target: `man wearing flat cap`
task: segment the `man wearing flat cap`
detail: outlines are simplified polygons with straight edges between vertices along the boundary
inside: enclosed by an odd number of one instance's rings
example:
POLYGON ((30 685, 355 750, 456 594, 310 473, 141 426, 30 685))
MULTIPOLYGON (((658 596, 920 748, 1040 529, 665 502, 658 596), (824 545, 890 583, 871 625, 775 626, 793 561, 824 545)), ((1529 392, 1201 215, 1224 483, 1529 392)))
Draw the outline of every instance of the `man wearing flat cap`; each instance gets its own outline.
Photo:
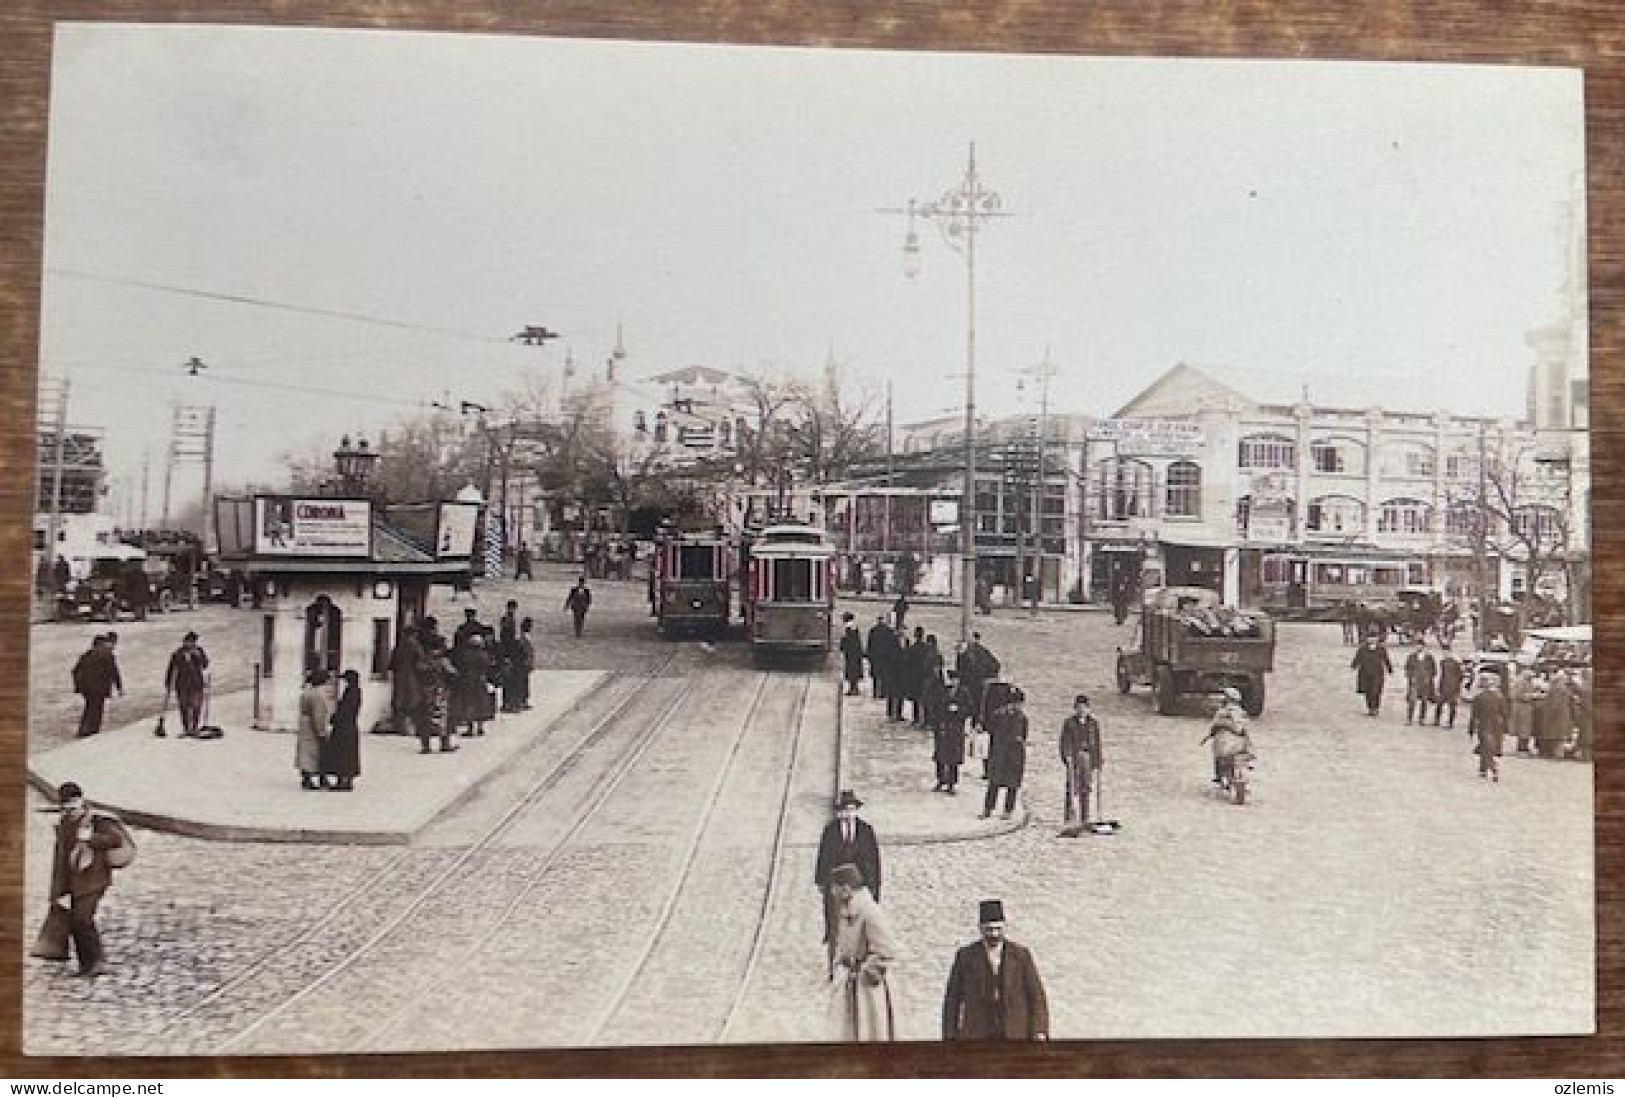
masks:
POLYGON ((1065 768, 1064 824, 1075 837, 1077 832, 1072 830, 1075 804, 1078 812, 1076 819, 1078 826, 1087 826, 1090 820, 1090 796, 1096 772, 1102 767, 1101 733, 1098 723, 1090 711, 1088 697, 1080 693, 1075 697, 1073 712, 1063 721, 1059 743, 1060 757, 1065 768))
POLYGON ((877 838, 872 827, 856 815, 863 802, 850 789, 841 791, 834 804, 835 817, 825 828, 820 839, 815 868, 815 883, 824 898, 824 942, 832 951, 835 944, 835 926, 837 914, 837 901, 831 890, 831 875, 838 866, 855 865, 862 877, 861 884, 876 902, 880 901, 881 879, 881 864, 877 838))
POLYGON ((1050 1035, 1046 993, 1030 950, 1004 937, 1005 919, 1001 900, 983 900, 979 906, 980 940, 957 950, 944 998, 942 1026, 944 1040, 969 1040, 1046 1041, 1050 1035))

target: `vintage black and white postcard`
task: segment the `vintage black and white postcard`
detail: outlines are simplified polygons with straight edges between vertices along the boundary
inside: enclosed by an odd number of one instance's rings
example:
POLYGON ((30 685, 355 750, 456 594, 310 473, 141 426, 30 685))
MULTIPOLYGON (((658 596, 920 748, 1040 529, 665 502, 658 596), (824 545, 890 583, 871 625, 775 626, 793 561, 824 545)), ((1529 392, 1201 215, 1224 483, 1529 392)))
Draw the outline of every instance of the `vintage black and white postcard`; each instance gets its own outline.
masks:
POLYGON ((58 26, 53 54, 39 375, 23 1038, 32 1055, 251 1054, 879 1040, 1478 1036, 1594 1030, 1592 706, 1585 162, 1581 73, 1558 68, 885 52, 386 32, 77 23, 58 26))

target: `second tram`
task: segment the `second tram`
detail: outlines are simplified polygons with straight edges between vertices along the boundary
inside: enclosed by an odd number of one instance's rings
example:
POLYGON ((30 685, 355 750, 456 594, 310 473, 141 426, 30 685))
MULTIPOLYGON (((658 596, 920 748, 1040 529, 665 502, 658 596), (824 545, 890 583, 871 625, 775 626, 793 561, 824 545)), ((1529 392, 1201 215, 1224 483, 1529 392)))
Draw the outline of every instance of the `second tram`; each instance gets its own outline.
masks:
POLYGON ((758 662, 778 653, 804 653, 825 658, 834 643, 836 549, 821 530, 810 526, 783 525, 767 527, 746 540, 742 554, 746 562, 742 585, 742 601, 747 632, 758 662))

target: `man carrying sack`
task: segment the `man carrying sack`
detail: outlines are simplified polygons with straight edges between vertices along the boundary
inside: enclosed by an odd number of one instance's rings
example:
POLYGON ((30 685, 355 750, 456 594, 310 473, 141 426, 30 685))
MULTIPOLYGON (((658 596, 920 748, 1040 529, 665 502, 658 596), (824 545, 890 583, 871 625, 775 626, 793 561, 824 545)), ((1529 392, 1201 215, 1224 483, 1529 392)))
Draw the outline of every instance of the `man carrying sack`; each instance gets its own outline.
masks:
POLYGON ((99 903, 112 881, 113 869, 128 866, 135 856, 134 838, 116 815, 89 807, 78 784, 68 781, 57 790, 62 817, 57 826, 50 896, 52 905, 33 951, 34 956, 55 961, 67 961, 69 938, 78 957, 81 976, 96 977, 106 972, 105 956, 95 918, 99 903))
POLYGON ((1064 790, 1064 826, 1062 837, 1077 837, 1090 822, 1090 798, 1094 780, 1103 763, 1100 728, 1090 710, 1088 696, 1079 693, 1075 698, 1073 712, 1063 723, 1059 741, 1060 757, 1065 768, 1066 786, 1064 790))

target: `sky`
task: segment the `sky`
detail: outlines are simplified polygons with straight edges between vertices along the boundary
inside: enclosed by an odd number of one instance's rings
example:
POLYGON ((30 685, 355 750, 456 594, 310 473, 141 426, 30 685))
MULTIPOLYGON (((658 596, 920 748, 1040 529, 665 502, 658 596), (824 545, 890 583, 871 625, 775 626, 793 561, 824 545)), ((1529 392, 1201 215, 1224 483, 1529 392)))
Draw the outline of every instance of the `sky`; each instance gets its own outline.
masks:
POLYGON ((879 395, 891 380, 897 422, 963 412, 968 265, 930 221, 918 222, 922 269, 911 281, 902 268, 907 202, 931 203, 962 184, 973 141, 980 179, 1003 203, 977 236, 974 286, 978 409, 994 415, 1026 410, 1019 372, 1049 357, 1054 411, 1107 415, 1180 361, 1235 380, 1407 409, 1521 415, 1533 355, 1524 337, 1585 307, 1574 242, 1584 155, 1580 71, 1490 66, 1168 60, 797 49, 302 29, 59 24, 55 46, 49 138, 40 369, 69 381, 72 422, 104 428, 115 505, 139 492, 142 458, 150 455, 154 515, 172 401, 218 407, 217 485, 279 481, 285 454, 330 451, 343 433, 376 433, 440 399, 493 405, 524 384, 549 385, 570 353, 583 371, 601 368, 621 329, 633 378, 698 364, 739 372, 815 377, 832 356, 850 383, 879 395), (543 349, 507 341, 529 323, 562 333, 543 349), (190 378, 181 364, 196 355, 210 368, 190 378))

